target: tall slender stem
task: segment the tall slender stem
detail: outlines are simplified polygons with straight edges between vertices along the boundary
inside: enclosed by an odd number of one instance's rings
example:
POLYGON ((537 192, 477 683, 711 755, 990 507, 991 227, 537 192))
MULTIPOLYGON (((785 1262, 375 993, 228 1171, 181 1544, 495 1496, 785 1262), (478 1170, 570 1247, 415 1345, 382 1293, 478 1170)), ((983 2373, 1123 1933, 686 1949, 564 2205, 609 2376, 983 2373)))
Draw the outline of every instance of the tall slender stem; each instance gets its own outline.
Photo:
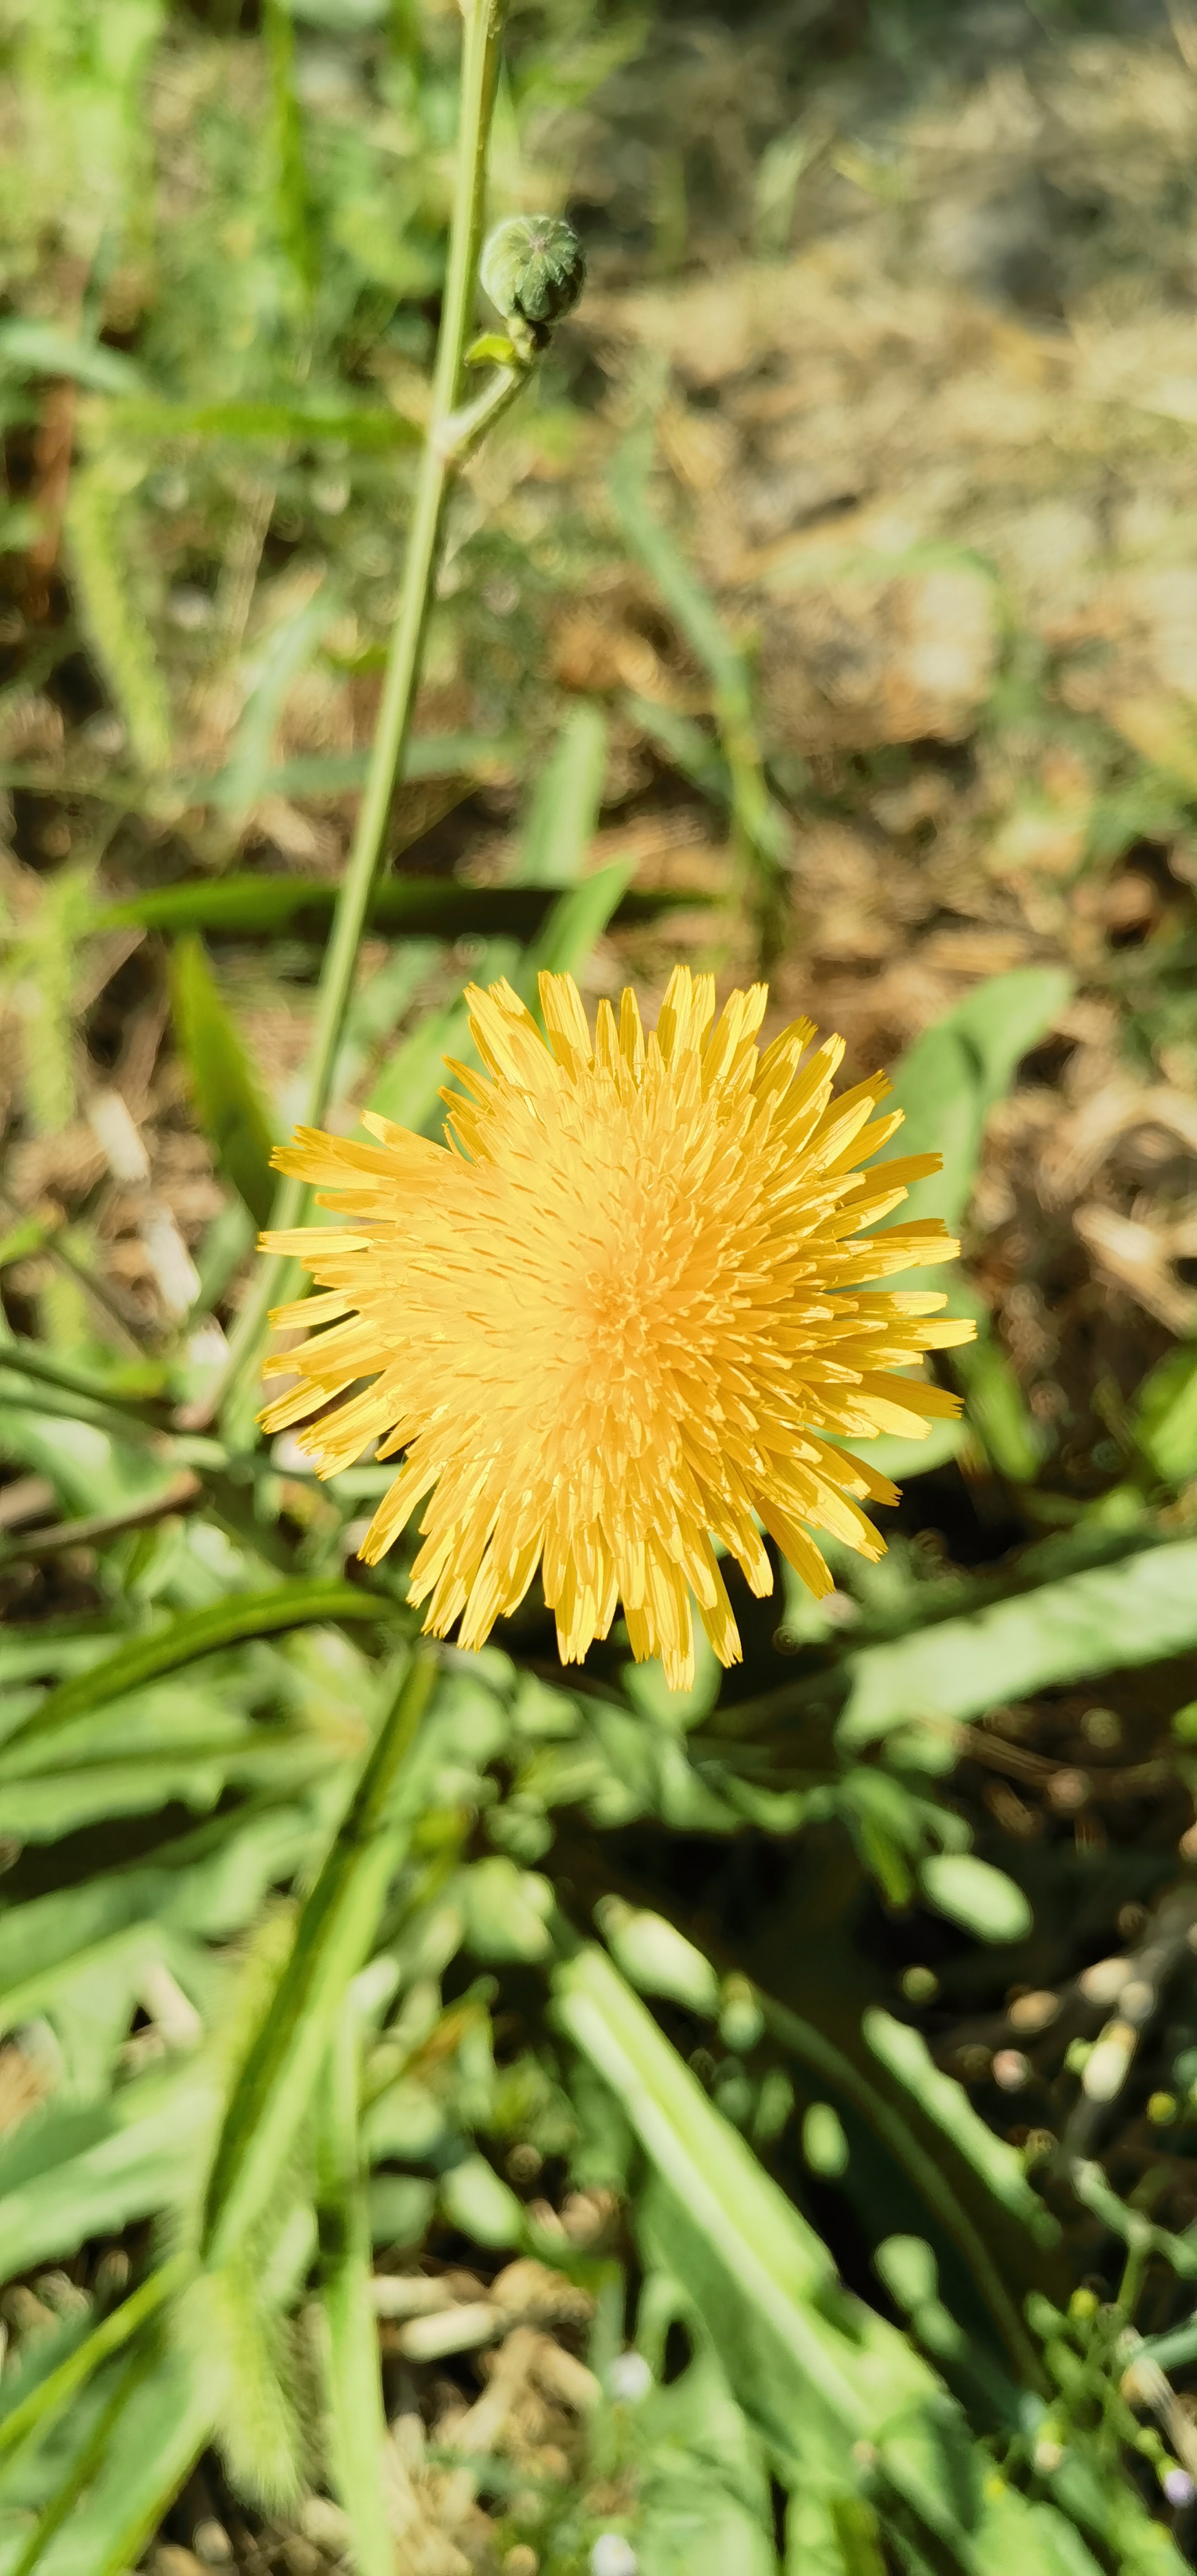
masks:
MULTIPOLYGON (((431 413, 420 466, 400 600, 388 656, 368 775, 323 966, 306 1081, 302 1124, 318 1126, 326 1113, 370 899, 381 868, 389 814, 410 728, 439 556, 446 495, 458 455, 453 430, 471 321, 484 218, 487 158, 507 0, 466 0, 459 142, 448 263, 433 382, 431 413)), ((222 1389, 225 1421, 243 1414, 245 1384, 256 1364, 270 1308, 279 1298, 289 1263, 277 1253, 262 1261, 233 1334, 222 1389)), ((270 1221, 275 1230, 289 1229, 303 1221, 307 1185, 289 1176, 277 1190, 270 1221)))

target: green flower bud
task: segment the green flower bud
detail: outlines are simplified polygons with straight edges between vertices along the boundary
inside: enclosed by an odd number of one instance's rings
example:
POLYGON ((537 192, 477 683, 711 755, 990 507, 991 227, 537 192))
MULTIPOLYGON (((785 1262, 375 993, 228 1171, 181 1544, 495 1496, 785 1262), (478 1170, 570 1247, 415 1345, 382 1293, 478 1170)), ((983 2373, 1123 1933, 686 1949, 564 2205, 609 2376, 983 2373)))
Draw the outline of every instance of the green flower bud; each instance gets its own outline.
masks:
POLYGON ((484 291, 509 324, 525 324, 535 346, 544 346, 553 324, 576 305, 585 283, 585 259, 578 236, 566 219, 545 215, 508 217, 491 232, 483 251, 480 273, 484 291))

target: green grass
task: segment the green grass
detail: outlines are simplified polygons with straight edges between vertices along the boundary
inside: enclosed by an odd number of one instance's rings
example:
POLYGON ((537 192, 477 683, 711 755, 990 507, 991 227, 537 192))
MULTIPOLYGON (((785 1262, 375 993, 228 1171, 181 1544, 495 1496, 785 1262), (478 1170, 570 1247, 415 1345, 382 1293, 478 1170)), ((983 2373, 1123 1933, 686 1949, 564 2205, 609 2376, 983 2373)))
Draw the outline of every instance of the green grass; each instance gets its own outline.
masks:
MULTIPOLYGON (((878 1568, 835 1551, 829 1605, 778 1575, 772 1604, 737 1593, 746 1661, 675 1696, 618 1629, 581 1672, 561 1670, 538 1590, 477 1657, 418 1645, 402 1554, 367 1576, 353 1549, 389 1472, 365 1461, 326 1486, 252 1424, 269 1284, 251 1237, 278 1209, 269 1151, 299 1116, 383 1114, 436 1133, 442 1056, 466 1049, 464 982, 626 972, 651 992, 675 946, 730 979, 792 968, 806 932, 792 874, 807 833, 865 827, 918 767, 904 744, 800 760, 771 737, 759 639, 700 571, 683 503, 656 467, 678 424, 650 371, 595 392, 593 344, 567 323, 527 376, 501 345, 466 379, 478 226, 459 202, 455 294, 444 295, 459 94, 458 12, 272 0, 252 29, 229 11, 49 0, 3 23, 8 106, 0 376, 10 482, 1 746, 17 854, 3 876, 4 1154, 0 1208, 0 2279, 0 2576, 119 2576, 218 2522, 240 2568, 505 2568, 520 2576, 1094 2576, 1186 2565, 1197 2171, 1197 2015, 1191 2001, 1196 1446, 1191 1333, 1143 1327, 1129 1387, 1093 1367, 1070 1447, 1002 1328, 984 1197, 1011 1097, 1094 993, 1118 1023, 1117 1073, 1179 1064, 1193 1037, 1184 897, 1146 946, 1103 951, 1085 988, 1046 933, 1032 962, 975 978, 892 1065, 909 1148, 945 1157, 910 1209, 965 1230, 964 1429, 875 1452, 909 1490, 878 1568), (489 384, 512 410, 464 477, 428 464, 428 385, 445 306, 436 399, 442 427, 489 384), (640 660, 572 679, 560 621, 613 596, 633 598, 640 660), (638 848, 662 810, 719 864, 638 885, 638 848), (1141 2335, 1175 2383, 1130 2375, 1141 2335)), ((1194 777, 1176 729, 1147 743, 1069 705, 990 558, 964 551, 997 600, 1001 650, 965 756, 1008 806, 969 809, 976 875, 1045 748, 1087 765, 1094 792, 1077 886, 1191 829, 1194 777)), ((513 14, 490 152, 490 213, 568 204, 579 119, 599 118, 622 151, 670 25, 579 1, 513 14)), ((596 297, 696 254, 677 122, 699 115, 720 35, 679 39, 678 85, 624 210, 592 216, 596 297)), ((779 88, 771 134, 727 109, 728 224, 774 261, 824 142, 779 88)), ((933 76, 912 21, 882 12, 855 75, 874 98, 933 76)), ((849 547, 832 583, 878 572, 849 547)))

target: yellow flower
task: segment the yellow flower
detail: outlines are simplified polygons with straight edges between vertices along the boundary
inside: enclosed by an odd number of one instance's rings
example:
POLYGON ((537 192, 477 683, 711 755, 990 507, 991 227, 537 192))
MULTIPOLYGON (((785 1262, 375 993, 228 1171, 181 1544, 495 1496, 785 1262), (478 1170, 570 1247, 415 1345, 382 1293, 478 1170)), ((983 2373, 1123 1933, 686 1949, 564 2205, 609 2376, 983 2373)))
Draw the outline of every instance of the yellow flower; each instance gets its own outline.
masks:
POLYGON ((894 1378, 926 1351, 970 1338, 968 1322, 926 1320, 946 1303, 939 1293, 891 1293, 863 1284, 956 1254, 938 1220, 868 1233, 940 1159, 926 1154, 864 1173, 852 1167, 888 1141, 902 1114, 870 1115, 890 1087, 881 1073, 832 1101, 839 1038, 804 1059, 814 1028, 802 1020, 759 1051, 767 988, 734 992, 716 1021, 713 978, 673 973, 655 1032, 645 1037, 633 992, 599 1005, 593 1041, 571 977, 540 977, 546 1040, 508 983, 467 993, 483 1076, 449 1063, 471 1098, 448 1090, 447 1149, 368 1114, 372 1145, 301 1129, 276 1166, 332 1190, 348 1231, 312 1228, 264 1237, 265 1248, 297 1255, 328 1293, 276 1310, 276 1324, 312 1328, 308 1343, 269 1360, 268 1372, 299 1378, 261 1417, 271 1433, 316 1414, 300 1441, 327 1476, 381 1437, 380 1458, 407 1453, 360 1550, 375 1563, 426 1501, 409 1600, 427 1606, 426 1629, 475 1649, 524 1596, 538 1566, 564 1661, 580 1661, 622 1606, 634 1657, 661 1656, 672 1689, 694 1678, 692 1603, 722 1663, 742 1652, 715 1547, 736 1558, 754 1594, 773 1590, 763 1528, 817 1596, 832 1583, 807 1523, 875 1559, 885 1547, 855 1498, 897 1502, 897 1488, 826 1435, 925 1434, 930 1416, 955 1416, 958 1399, 924 1380, 894 1378))

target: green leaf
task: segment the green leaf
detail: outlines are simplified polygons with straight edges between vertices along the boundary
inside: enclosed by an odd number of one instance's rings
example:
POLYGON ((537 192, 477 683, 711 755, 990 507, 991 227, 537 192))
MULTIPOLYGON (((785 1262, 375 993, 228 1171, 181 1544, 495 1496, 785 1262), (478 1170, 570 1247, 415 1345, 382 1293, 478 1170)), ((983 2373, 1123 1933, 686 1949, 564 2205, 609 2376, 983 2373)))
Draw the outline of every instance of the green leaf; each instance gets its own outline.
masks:
POLYGON ((733 693, 743 684, 744 659, 729 635, 711 597, 675 541, 651 507, 647 487, 652 445, 641 433, 624 440, 610 474, 610 488, 620 522, 631 549, 649 573, 683 635, 720 690, 733 693))
POLYGON ((595 1909, 596 1919, 622 1974, 642 1992, 670 1997, 705 2019, 713 2019, 719 2010, 720 1990, 716 1973, 704 1954, 661 1915, 646 1909, 635 1909, 616 1896, 607 1896, 595 1909))
MULTIPOLYGON (((764 2172, 600 1952, 585 1948, 559 1970, 555 1981, 560 2017, 569 2036, 610 2085, 671 2199, 667 2267, 683 2280, 720 2348, 736 2395, 778 2455, 841 2464, 851 2441, 876 2430, 878 2408, 864 2400, 847 2340, 820 2311, 832 2292, 834 2271, 826 2248, 764 2172)), ((927 2385, 919 2365, 895 2340, 893 2381, 880 2400, 896 2406, 927 2385)))
POLYGON ((794 2492, 790 2496, 786 2522, 786 2576, 887 2576, 887 2572, 866 2525, 867 2548, 862 2549, 858 2535, 849 2536, 845 2527, 848 2514, 863 2511, 876 2531, 876 2518, 861 2498, 828 2498, 808 2492, 794 2492))
MULTIPOLYGON (((935 1417, 930 1421, 925 1439, 887 1434, 865 1441, 846 1440, 837 1444, 858 1455, 899 1484, 905 1484, 914 1476, 932 1471, 948 1463, 956 1457, 968 1436, 968 1426, 963 1418, 952 1420, 935 1417)), ((964 1302, 957 1283, 952 1301, 958 1310, 964 1309, 964 1302)))
POLYGON ((388 1606, 381 1598, 340 1581, 299 1579, 281 1582, 266 1593, 237 1595, 185 1614, 120 1648, 117 1653, 57 1686, 9 1737, 3 1754, 34 1736, 40 1737, 166 1673, 177 1670, 234 1643, 326 1621, 384 1617, 388 1606))
POLYGON ((254 677, 239 718, 226 765, 220 775, 220 805, 228 816, 232 835, 240 832, 258 800, 262 796, 285 703, 298 678, 308 667, 335 614, 337 602, 323 582, 299 611, 279 620, 264 639, 255 658, 254 677))
POLYGON ((911 1720, 970 1719, 996 1703, 1027 1697, 1045 1687, 1144 1664, 1187 1651, 1197 1644, 1197 1541, 1185 1540, 1143 1549, 1120 1562, 1080 1572, 966 1616, 943 1621, 885 1645, 860 1649, 843 1660, 850 1693, 836 1734, 843 1751, 854 1752, 911 1720))
POLYGON ((396 411, 378 406, 336 406, 264 400, 188 404, 124 393, 107 407, 104 417, 108 433, 133 439, 290 443, 303 445, 329 441, 361 451, 381 453, 421 444, 422 428, 396 411))
POLYGON ((374 2245, 403 2251, 417 2245, 422 2241, 431 2217, 436 2194, 435 2184, 418 2176, 382 2174, 371 2177, 368 2196, 371 2239, 374 2245))
POLYGON ((215 1940, 225 1938, 248 1923, 270 1884, 288 1876, 305 1855, 313 1832, 312 1820, 301 1809, 282 1807, 254 1816, 227 1815, 162 1848, 150 1861, 97 1876, 0 1909, 0 2028, 15 2026, 45 2009, 61 1979, 119 1953, 119 1946, 132 1936, 144 1956, 144 1935, 160 1950, 163 1936, 174 1932, 215 1940))
POLYGON ((575 885, 580 876, 583 862, 597 824, 606 761, 607 725, 599 706, 583 702, 569 714, 536 787, 524 825, 518 859, 510 881, 526 886, 551 886, 555 890, 575 885))
POLYGON ((1169 1485, 1178 1486, 1197 1475, 1197 1343, 1178 1344, 1147 1376, 1138 1390, 1132 1425, 1139 1448, 1156 1474, 1169 1485))
POLYGON ((187 1066, 200 1123, 213 1146, 220 1167, 259 1226, 268 1225, 276 1186, 269 1164, 273 1141, 271 1121, 242 1042, 223 1002, 200 939, 192 933, 176 943, 171 960, 171 998, 176 1035, 187 1066))
POLYGON ((802 2123, 802 2145, 804 2158, 811 2171, 831 2179, 839 2178, 846 2171, 849 2159, 848 2143, 841 2121, 833 2106, 824 2102, 815 2102, 808 2107, 802 2123))
POLYGON ((902 1108, 905 1122, 893 1149, 902 1155, 939 1152, 943 1171, 913 1184, 895 1220, 901 1224, 938 1215, 952 1232, 966 1213, 979 1159, 986 1117, 1008 1088, 1017 1065, 1050 1028, 1069 998, 1074 981, 1063 968, 1029 967, 987 980, 923 1034, 896 1067, 888 1108, 902 1108))
POLYGON ((965 1392, 968 1418, 997 1470, 1014 1483, 1033 1483, 1045 1458, 1046 1445, 1041 1428, 1027 1407, 1016 1373, 998 1342, 989 1331, 980 1331, 977 1340, 953 1353, 953 1369, 965 1392))
MULTIPOLYGON (((35 2432, 42 2433, 106 2360, 138 2333, 145 2322, 184 2285, 190 2269, 190 2257, 182 2253, 148 2276, 124 2302, 114 2309, 53 2368, 38 2377, 26 2393, 14 2395, 8 2383, 19 2374, 6 2374, 4 2390, 0 2394, 0 2457, 8 2456, 35 2432)), ((36 2363, 38 2345, 34 2344, 32 2357, 36 2363)))
POLYGON ((28 1217, 0 1237, 0 1270, 40 1252, 58 1229, 57 1225, 28 1217))
POLYGON ((877 2274, 898 2306, 910 2314, 938 2295, 938 2266, 932 2249, 924 2238, 895 2234, 876 2246, 872 2259, 877 2274))
MULTIPOLYGON (((168 1749, 156 1754, 56 1761, 47 1750, 44 1770, 16 1777, 6 1773, 3 1789, 5 1819, 14 1835, 29 1843, 57 1841, 67 1833, 110 1816, 157 1813, 176 1801, 200 1813, 209 1812, 232 1783, 256 1789, 273 1780, 277 1794, 292 1794, 333 1759, 331 1749, 298 1732, 242 1726, 233 1731, 214 1722, 206 1736, 185 1736, 168 1749)), ((131 1941, 125 1955, 132 1975, 145 1949, 131 1941)))
POLYGON ((481 1860, 460 1873, 451 1890, 462 1906, 466 1943, 478 1959, 534 1960, 546 1957, 551 1946, 547 1920, 552 1910, 553 1894, 549 1882, 537 1873, 520 1870, 511 1859, 498 1855, 481 1860))
POLYGON ((15 373, 69 378, 98 392, 125 395, 138 392, 144 382, 140 370, 128 355, 100 343, 88 341, 50 322, 14 316, 0 325, 0 366, 15 373))
MULTIPOLYGON (((1005 1093, 1019 1062, 1052 1024, 1072 992, 1072 978, 1061 968, 1027 968, 987 980, 922 1035, 896 1066, 888 1107, 902 1108, 905 1122, 892 1149, 902 1156, 937 1152, 943 1169, 913 1184, 895 1217, 899 1224, 940 1217, 951 1234, 960 1226, 971 1198, 989 1111, 1005 1093)), ((1041 1462, 1042 1443, 1001 1352, 984 1340, 960 1354, 960 1376, 977 1411, 979 1431, 1000 1470, 1020 1481, 1031 1481, 1041 1462)), ((892 1437, 841 1444, 900 1483, 954 1459, 968 1435, 965 1421, 933 1421, 925 1441, 892 1437)), ((981 1329, 985 1313, 954 1264, 895 1277, 887 1286, 947 1291, 952 1312, 973 1314, 981 1329)))
POLYGON ((534 940, 528 960, 516 984, 534 1006, 539 973, 579 974, 597 941, 627 896, 635 868, 635 861, 615 862, 582 881, 558 898, 534 940))
POLYGON ((367 2153, 372 2162, 392 2157, 406 2162, 421 2161, 432 2155, 444 2141, 447 2122, 444 2099, 413 2075, 401 2075, 372 2101, 362 2124, 367 2153))
MULTIPOLYGON (((96 919, 97 930, 136 927, 172 934, 195 930, 248 938, 290 935, 322 943, 336 898, 336 886, 327 879, 247 874, 187 881, 110 906, 96 919)), ((467 937, 534 938, 552 915, 555 891, 545 885, 478 887, 449 880, 397 876, 383 879, 372 896, 368 919, 373 928, 454 942, 467 937)), ((665 889, 626 892, 617 900, 616 919, 629 925, 653 920, 684 897, 665 889)))
POLYGON ((105 2374, 92 2395, 93 2402, 79 2410, 82 2422, 72 2421, 49 2495, 41 2498, 38 2519, 14 2561, 10 2560, 8 2576, 30 2576, 38 2566, 44 2566, 54 2538, 76 2511, 80 2498, 92 2486, 118 2434, 121 2419, 138 2385, 148 2376, 153 2355, 141 2349, 127 2356, 122 2366, 105 2374))
POLYGON ((318 280, 317 254, 308 203, 301 118, 295 86, 295 30, 290 10, 283 0, 265 0, 262 20, 272 108, 270 135, 275 223, 279 240, 288 262, 303 311, 309 311, 318 280))
MULTIPOLYGON (((787 2484, 851 2498, 859 2489, 862 2442, 873 2461, 871 2494, 884 2526, 896 2511, 922 2565, 927 2556, 968 2576, 989 2563, 991 2501, 979 2483, 963 2420, 934 2375, 895 2329, 837 2289, 826 2249, 758 2163, 600 1952, 587 1947, 556 1972, 557 2011, 567 2033, 617 2096, 657 2179, 640 2218, 642 2234, 657 2262, 680 2278, 718 2348, 736 2399, 759 2430, 787 2484)), ((1038 2576, 1052 2561, 1035 2550, 1025 2502, 1017 2498, 1010 2562, 1038 2576), (1025 2524, 1029 2547, 1016 2554, 1025 2524)), ((1077 2566, 1095 2575, 1083 2549, 1077 2566)))
MULTIPOLYGON (((415 1132, 429 1133, 433 1127, 443 1131, 445 1112, 439 1096, 450 1081, 445 1058, 467 1061, 472 1051, 466 1003, 459 1001, 422 1018, 381 1067, 369 1094, 368 1107, 415 1132)), ((496 948, 509 949, 506 942, 493 944, 484 972, 491 971, 496 948)), ((519 953, 512 942, 509 953, 513 965, 519 953)))
POLYGON ((382 2463, 387 2435, 377 2325, 371 2294, 371 2241, 369 2183, 359 2132, 360 2035, 355 2017, 346 2010, 333 2037, 320 2122, 317 2214, 323 2334, 321 2354, 328 2411, 330 2454, 336 2491, 353 2527, 355 2564, 360 2576, 394 2576, 395 2548, 388 2522, 382 2463))
MULTIPOLYGON (((790 836, 787 820, 770 793, 761 759, 748 658, 726 629, 715 603, 669 531, 656 516, 647 494, 652 435, 635 434, 622 443, 609 478, 611 495, 629 548, 645 567, 694 653, 709 672, 732 821, 742 850, 764 878, 774 877, 790 836)), ((720 773, 707 768, 707 782, 714 786, 720 773)))
POLYGON ((439 2195, 441 2207, 451 2226, 480 2243, 499 2248, 520 2245, 526 2233, 524 2210, 516 2195, 481 2154, 475 2153, 450 2166, 442 2176, 439 2195))
POLYGON ((178 2493, 210 2435, 218 2401, 219 2357, 181 2348, 163 2350, 152 2371, 128 2396, 87 2496, 33 2563, 39 2576, 126 2576, 178 2493))
POLYGON ((1040 2243, 1050 2243, 1058 2229, 1027 2178, 1020 2156, 979 2117, 963 2087, 937 2068, 921 2032, 874 2006, 864 2013, 861 2028, 867 2047, 944 2137, 949 2139, 984 2182, 987 2191, 1029 2227, 1040 2243))
POLYGON ((1032 1927, 1031 1909, 1025 1895, 1005 1873, 968 1853, 944 1853, 928 1857, 917 1872, 923 1896, 940 1912, 987 1942, 1003 1944, 1025 1939, 1032 1927))
POLYGON ((438 1670, 433 1656, 415 1654, 365 1764, 353 1802, 300 1914, 291 1955, 234 2088, 213 2160, 203 2222, 206 2256, 213 2264, 227 2261, 269 2202, 279 2164, 303 2119, 350 1980, 366 1959, 386 1889, 413 1818, 402 1803, 404 1788, 411 1797, 411 1751, 438 1670), (397 1787, 398 1814, 391 1813, 397 1787))
MULTIPOLYGON (((509 784, 520 767, 518 746, 508 739, 446 732, 411 739, 404 754, 400 775, 405 786, 434 780, 446 788, 461 780, 490 784, 509 784)), ((296 755, 267 770, 259 785, 259 793, 303 799, 339 798, 366 785, 370 754, 363 750, 349 753, 296 755)), ((180 783, 182 792, 196 802, 226 805, 237 788, 228 768, 214 774, 191 776, 180 783)), ((330 646, 325 644, 325 658, 340 666, 330 646)), ((368 667, 359 657, 350 668, 368 667)))
POLYGON ((660 2272, 650 2271, 641 2291, 636 2318, 636 2347, 652 2372, 654 2384, 636 2404, 634 2433, 643 2467, 635 2541, 639 2564, 672 2576, 772 2576, 776 2565, 772 2544, 773 2511, 764 2449, 731 2393, 716 2344, 681 2286, 660 2272), (693 2356, 682 2373, 666 2377, 668 2337, 675 2322, 683 2328, 693 2356))
POLYGON ((104 2109, 81 2113, 52 2108, 34 2115, 0 2149, 0 2278, 13 2278, 36 2264, 69 2256, 88 2236, 116 2234, 128 2224, 175 2206, 191 2184, 198 2140, 207 2135, 216 2105, 211 2081, 190 2069, 181 2073, 143 2078, 128 2086, 104 2109))
POLYGON ((628 691, 621 701, 629 717, 649 740, 657 743, 675 768, 715 802, 726 805, 731 799, 731 776, 726 759, 708 730, 673 708, 628 691))

